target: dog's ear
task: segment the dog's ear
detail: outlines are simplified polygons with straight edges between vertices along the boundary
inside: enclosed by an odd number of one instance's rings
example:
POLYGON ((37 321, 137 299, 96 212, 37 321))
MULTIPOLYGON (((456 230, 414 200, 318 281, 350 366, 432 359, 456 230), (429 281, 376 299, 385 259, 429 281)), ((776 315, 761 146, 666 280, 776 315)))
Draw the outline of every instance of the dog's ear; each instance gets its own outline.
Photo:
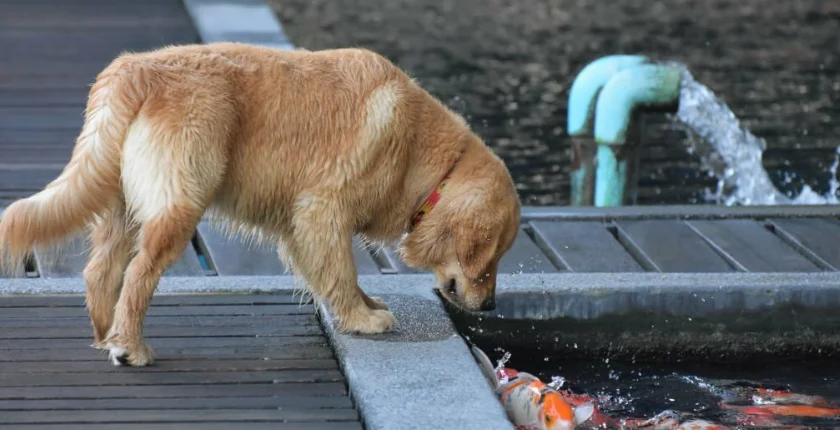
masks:
POLYGON ((484 276, 497 251, 500 237, 499 232, 491 232, 491 224, 480 220, 476 222, 462 222, 454 227, 454 239, 457 258, 463 272, 469 279, 478 279, 484 276))

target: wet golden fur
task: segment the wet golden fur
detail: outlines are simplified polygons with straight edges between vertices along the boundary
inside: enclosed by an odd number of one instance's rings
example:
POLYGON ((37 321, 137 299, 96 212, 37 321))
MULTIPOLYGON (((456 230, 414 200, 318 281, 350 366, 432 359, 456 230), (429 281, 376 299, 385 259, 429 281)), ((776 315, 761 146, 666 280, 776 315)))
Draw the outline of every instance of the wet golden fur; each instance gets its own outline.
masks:
POLYGON ((153 361, 152 351, 143 340, 142 323, 161 274, 181 255, 203 214, 208 213, 230 231, 252 235, 274 244, 292 269, 329 308, 344 332, 379 333, 392 329, 394 318, 382 301, 367 296, 358 285, 351 240, 355 233, 373 243, 397 243, 405 263, 435 273, 444 297, 467 309, 492 308, 498 259, 509 249, 518 231, 520 205, 507 168, 469 128, 463 119, 449 110, 383 57, 365 50, 285 51, 232 43, 167 47, 156 51, 121 55, 99 74, 90 92, 85 121, 70 161, 61 175, 38 194, 11 204, 0 219, 0 264, 8 271, 19 273, 25 256, 35 247, 47 247, 90 227, 91 258, 84 272, 88 307, 94 331, 95 346, 110 350, 112 361, 141 366, 153 361), (408 232, 409 219, 447 171, 455 168, 439 203, 412 232, 408 232))

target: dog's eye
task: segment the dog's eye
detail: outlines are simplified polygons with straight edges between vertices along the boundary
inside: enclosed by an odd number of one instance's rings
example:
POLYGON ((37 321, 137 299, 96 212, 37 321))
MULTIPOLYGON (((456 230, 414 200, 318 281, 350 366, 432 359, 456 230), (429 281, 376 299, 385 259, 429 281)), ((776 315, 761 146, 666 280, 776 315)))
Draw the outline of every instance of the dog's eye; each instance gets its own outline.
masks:
POLYGON ((447 291, 451 294, 456 294, 456 280, 454 279, 450 279, 447 284, 446 287, 447 291))

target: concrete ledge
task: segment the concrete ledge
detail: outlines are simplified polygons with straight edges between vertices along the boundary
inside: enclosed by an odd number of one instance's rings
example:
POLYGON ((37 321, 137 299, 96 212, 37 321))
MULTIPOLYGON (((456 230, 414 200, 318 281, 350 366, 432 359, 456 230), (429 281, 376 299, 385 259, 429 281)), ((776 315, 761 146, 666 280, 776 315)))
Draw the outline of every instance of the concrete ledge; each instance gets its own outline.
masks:
POLYGON ((541 350, 547 355, 573 357, 645 360, 737 360, 779 358, 831 357, 840 356, 840 313, 840 272, 823 272, 804 275, 800 273, 652 273, 521 275, 500 277, 496 310, 482 313, 451 312, 459 331, 484 348, 501 347, 510 350, 541 350))

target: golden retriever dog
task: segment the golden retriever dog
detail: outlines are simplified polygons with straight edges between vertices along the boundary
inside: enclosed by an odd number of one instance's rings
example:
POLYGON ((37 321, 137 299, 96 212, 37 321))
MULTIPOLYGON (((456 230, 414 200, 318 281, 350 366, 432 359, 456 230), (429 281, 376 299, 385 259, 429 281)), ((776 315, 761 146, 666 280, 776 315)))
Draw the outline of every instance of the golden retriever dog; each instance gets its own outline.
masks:
POLYGON ((11 204, 0 219, 0 264, 9 273, 18 274, 32 249, 51 249, 74 234, 90 228, 90 259, 84 271, 86 302, 92 324, 95 347, 107 350, 114 365, 143 366, 153 362, 153 352, 143 339, 143 320, 163 272, 180 257, 204 214, 229 232, 253 236, 277 246, 278 255, 307 286, 315 299, 324 301, 343 333, 377 334, 391 330, 396 320, 385 303, 361 290, 353 256, 353 237, 358 235, 370 244, 395 244, 405 264, 434 273, 443 298, 466 310, 493 310, 498 262, 511 246, 519 230, 520 202, 508 170, 459 115, 454 114, 386 58, 364 49, 290 51, 235 43, 169 46, 154 51, 121 54, 97 76, 88 96, 84 123, 67 167, 39 193, 11 204))

